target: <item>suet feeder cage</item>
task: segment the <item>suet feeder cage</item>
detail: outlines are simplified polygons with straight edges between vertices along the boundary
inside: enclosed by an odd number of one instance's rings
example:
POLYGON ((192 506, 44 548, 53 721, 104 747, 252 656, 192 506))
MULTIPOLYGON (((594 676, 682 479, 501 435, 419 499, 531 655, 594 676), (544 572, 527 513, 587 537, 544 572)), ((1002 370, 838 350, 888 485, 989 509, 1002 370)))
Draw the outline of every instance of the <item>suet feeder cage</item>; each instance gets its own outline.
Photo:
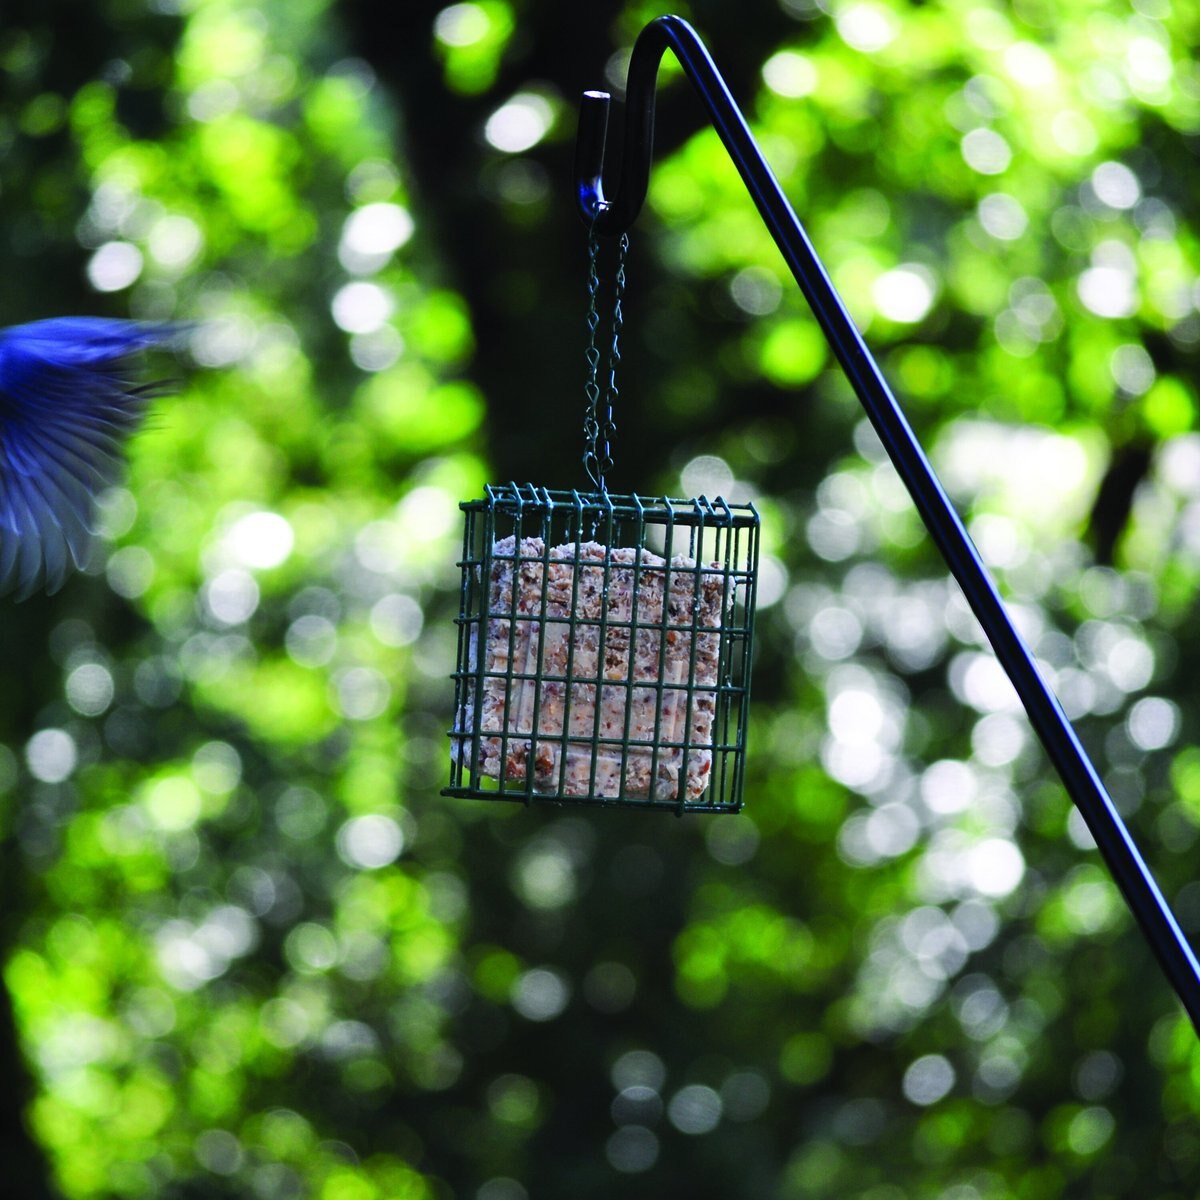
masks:
POLYGON ((514 484, 486 488, 485 499, 462 504, 465 513, 454 720, 450 795, 507 800, 631 806, 685 811, 736 812, 742 799, 760 519, 752 505, 724 501, 556 491, 514 484))

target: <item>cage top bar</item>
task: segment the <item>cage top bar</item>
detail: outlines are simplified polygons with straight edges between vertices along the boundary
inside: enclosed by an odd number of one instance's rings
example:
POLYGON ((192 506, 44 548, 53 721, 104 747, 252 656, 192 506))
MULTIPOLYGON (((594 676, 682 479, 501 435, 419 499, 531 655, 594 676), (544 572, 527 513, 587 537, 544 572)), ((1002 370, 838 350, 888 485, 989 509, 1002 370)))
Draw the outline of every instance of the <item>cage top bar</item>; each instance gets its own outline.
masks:
POLYGON ((662 16, 648 23, 636 41, 628 69, 624 153, 619 182, 611 198, 603 190, 609 94, 592 91, 583 94, 576 151, 576 198, 582 218, 604 236, 617 236, 628 229, 644 204, 652 159, 656 76, 664 52, 670 48, 690 79, 715 128, 908 491, 926 527, 963 592, 1025 707, 1032 725, 1093 836, 1107 866, 1196 1029, 1200 1034, 1200 965, 1061 706, 1012 623, 994 585, 881 372, 838 295, 808 237, 758 147, 737 104, 695 29, 678 16, 662 16))
POLYGON ((652 523, 694 515, 697 519, 714 520, 719 524, 738 525, 758 522, 759 514, 753 502, 731 502, 722 496, 685 498, 665 496, 622 495, 608 492, 581 493, 575 490, 552 490, 529 483, 521 485, 513 482, 503 485, 486 485, 484 499, 459 502, 463 511, 488 510, 515 514, 527 511, 551 511, 565 509, 580 513, 603 513, 614 518, 637 517, 652 523))

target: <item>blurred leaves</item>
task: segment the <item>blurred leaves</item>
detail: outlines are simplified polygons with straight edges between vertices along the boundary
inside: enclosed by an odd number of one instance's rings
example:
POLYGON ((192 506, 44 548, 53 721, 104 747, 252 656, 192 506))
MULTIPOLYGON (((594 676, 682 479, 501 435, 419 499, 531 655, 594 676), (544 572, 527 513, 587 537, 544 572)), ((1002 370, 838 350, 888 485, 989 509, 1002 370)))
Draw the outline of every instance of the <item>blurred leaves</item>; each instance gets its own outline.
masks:
MULTIPOLYGON (((443 801, 461 501, 498 478, 577 487, 583 339, 583 236, 569 204, 570 98, 587 86, 620 87, 631 37, 659 9, 637 3, 570 12, 493 0, 437 6, 220 1, 145 7, 115 0, 83 11, 70 39, 35 5, 19 5, 0 28, 5 323, 80 309, 193 321, 179 394, 160 402, 102 510, 103 552, 61 596, 5 611, 0 642, 12 688, 0 700, 0 827, 5 837, 4 979, 31 1088, 7 1134, 64 1197, 234 1196, 520 1200, 541 1196, 934 1197, 1184 1196, 1200 1155, 1194 1094, 1200 1051, 875 438, 689 89, 664 65, 657 163, 631 255, 617 468, 636 490, 752 498, 765 514, 762 607, 746 813, 702 826, 443 801)), ((1195 399, 1200 243, 1189 223, 1200 100, 1192 9, 1153 1, 1012 6, 783 1, 754 14, 698 2, 691 10, 841 293, 889 376, 1006 598, 1189 933, 1200 931, 1200 888, 1190 867, 1200 829, 1193 616, 1200 586, 1200 448, 1195 399)))

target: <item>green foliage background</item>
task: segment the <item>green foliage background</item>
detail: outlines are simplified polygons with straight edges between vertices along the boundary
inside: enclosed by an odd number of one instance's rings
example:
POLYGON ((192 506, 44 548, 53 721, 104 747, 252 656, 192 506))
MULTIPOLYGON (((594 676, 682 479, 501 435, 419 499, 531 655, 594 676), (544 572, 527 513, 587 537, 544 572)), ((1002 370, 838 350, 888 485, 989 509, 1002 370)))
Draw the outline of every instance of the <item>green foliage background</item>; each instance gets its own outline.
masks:
MULTIPOLYGON (((1020 712, 679 72, 665 66, 651 200, 633 235, 615 489, 753 498, 765 513, 764 595, 746 813, 701 821, 445 801, 458 503, 507 478, 578 487, 586 240, 569 193, 576 94, 620 83, 632 38, 659 6, 508 0, 379 6, 366 0, 107 0, 46 6, 16 0, 0 12, 0 324, 77 311, 197 320, 179 386, 132 445, 128 481, 103 500, 104 537, 91 570, 61 592, 0 613, 0 874, 2 1129, 6 1171, 24 1196, 524 1200, 563 1196, 859 1197, 863 1200, 1193 1196, 1199 1163, 1197 1043, 1020 712)), ((880 361, 1187 930, 1200 929, 1195 597, 1200 581, 1200 437, 1195 430, 1200 256, 1192 202, 1200 105, 1196 9, 1182 0, 697 2, 688 7, 880 361)))

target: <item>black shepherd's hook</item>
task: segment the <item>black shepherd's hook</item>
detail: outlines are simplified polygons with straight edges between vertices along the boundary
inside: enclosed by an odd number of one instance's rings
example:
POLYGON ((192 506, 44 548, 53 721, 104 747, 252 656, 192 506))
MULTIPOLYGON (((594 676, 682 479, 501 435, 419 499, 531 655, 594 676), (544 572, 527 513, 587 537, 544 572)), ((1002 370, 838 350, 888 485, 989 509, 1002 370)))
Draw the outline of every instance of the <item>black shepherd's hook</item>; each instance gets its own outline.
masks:
POLYGON ((695 30, 678 16, 662 16, 645 27, 635 45, 628 70, 624 159, 614 194, 604 191, 604 155, 610 96, 604 92, 588 92, 583 95, 576 155, 577 200, 583 218, 606 237, 626 232, 644 204, 652 155, 656 78, 662 56, 669 47, 692 82, 716 129, 936 544, 1010 678, 1041 741, 1087 825, 1111 873, 1196 1028, 1200 1033, 1200 965, 1061 707, 1013 625, 986 570, 902 412, 752 136, 742 114, 695 30))

